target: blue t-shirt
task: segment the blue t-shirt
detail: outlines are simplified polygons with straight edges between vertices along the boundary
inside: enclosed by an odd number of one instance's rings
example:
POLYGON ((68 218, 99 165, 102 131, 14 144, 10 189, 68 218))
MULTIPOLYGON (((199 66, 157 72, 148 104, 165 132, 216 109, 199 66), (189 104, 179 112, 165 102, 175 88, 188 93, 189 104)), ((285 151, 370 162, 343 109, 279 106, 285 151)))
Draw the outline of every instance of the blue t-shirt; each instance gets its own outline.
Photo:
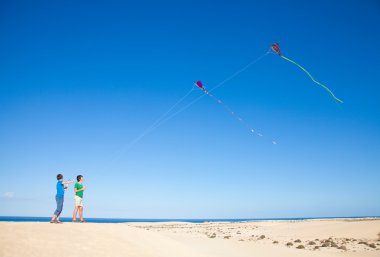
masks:
POLYGON ((56 196, 59 197, 64 197, 64 186, 62 182, 63 181, 58 181, 56 186, 57 192, 56 196))

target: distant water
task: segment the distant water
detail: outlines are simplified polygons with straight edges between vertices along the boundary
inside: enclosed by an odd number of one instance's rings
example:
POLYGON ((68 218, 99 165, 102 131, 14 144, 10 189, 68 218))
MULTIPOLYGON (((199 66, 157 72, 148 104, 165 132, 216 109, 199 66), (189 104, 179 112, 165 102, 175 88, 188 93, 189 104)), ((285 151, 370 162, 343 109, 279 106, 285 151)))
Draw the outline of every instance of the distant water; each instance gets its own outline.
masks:
MULTIPOLYGON (((85 218, 86 222, 97 223, 119 223, 142 222, 188 222, 193 223, 216 222, 239 222, 256 221, 291 220, 302 220, 325 219, 340 219, 349 218, 347 219, 356 218, 380 218, 380 216, 363 216, 359 217, 320 217, 286 218, 272 218, 250 219, 133 219, 111 218, 85 218)), ((49 222, 52 217, 30 217, 8 216, 0 216, 0 221, 15 222, 49 222)), ((59 219, 64 222, 70 222, 72 218, 64 218, 59 219)))

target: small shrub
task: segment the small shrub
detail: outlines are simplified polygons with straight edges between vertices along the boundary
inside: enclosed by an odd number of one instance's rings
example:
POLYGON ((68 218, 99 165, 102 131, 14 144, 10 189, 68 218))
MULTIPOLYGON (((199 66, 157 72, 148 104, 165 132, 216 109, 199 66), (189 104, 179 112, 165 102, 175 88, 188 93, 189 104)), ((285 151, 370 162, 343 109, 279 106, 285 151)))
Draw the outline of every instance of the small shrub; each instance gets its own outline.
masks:
POLYGON ((273 241, 273 244, 278 244, 280 242, 276 241, 273 241))
POLYGON ((285 245, 289 247, 294 245, 293 244, 292 242, 291 242, 289 242, 285 245))
POLYGON ((225 238, 223 239, 228 239, 232 236, 228 235, 223 237, 225 238))
POLYGON ((314 249, 314 250, 318 250, 319 248, 319 246, 315 246, 314 249))
POLYGON ((338 247, 338 246, 335 242, 331 242, 331 247, 338 247))
POLYGON ((364 241, 360 241, 360 242, 357 243, 359 244, 363 244, 368 246, 368 243, 364 241))
POLYGON ((299 245, 295 248, 300 249, 304 249, 306 248, 302 245, 299 245))
POLYGON ((329 247, 331 245, 328 243, 324 243, 320 246, 323 247, 329 247))
POLYGON ((302 240, 298 239, 293 242, 297 243, 301 243, 301 241, 302 240))
POLYGON ((265 237, 265 235, 262 235, 258 238, 260 239, 264 239, 265 237))
POLYGON ((208 236, 210 238, 215 238, 216 236, 216 234, 214 233, 208 236))
POLYGON ((373 243, 369 244, 368 246, 372 248, 376 248, 376 245, 373 243))
POLYGON ((345 251, 347 250, 346 246, 341 246, 337 248, 345 251))
POLYGON ((310 245, 314 245, 317 244, 313 241, 311 241, 307 244, 310 245))

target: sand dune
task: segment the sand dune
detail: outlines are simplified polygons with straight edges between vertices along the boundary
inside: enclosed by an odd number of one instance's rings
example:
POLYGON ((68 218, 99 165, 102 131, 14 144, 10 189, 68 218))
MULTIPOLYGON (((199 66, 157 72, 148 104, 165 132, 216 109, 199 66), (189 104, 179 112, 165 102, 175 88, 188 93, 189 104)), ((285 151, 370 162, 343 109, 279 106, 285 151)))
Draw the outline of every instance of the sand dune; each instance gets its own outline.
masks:
POLYGON ((88 223, 84 224, 73 223, 55 224, 36 222, 15 223, 11 222, 0 222, 0 257, 54 256, 59 257, 82 256, 96 256, 167 257, 215 257, 282 256, 380 256, 380 242, 377 235, 380 231, 380 220, 317 220, 315 221, 275 221, 231 223, 204 223, 200 224, 186 223, 137 223, 103 224, 88 223), (298 249, 301 244, 305 249, 298 249), (292 242, 292 246, 285 245, 292 242))

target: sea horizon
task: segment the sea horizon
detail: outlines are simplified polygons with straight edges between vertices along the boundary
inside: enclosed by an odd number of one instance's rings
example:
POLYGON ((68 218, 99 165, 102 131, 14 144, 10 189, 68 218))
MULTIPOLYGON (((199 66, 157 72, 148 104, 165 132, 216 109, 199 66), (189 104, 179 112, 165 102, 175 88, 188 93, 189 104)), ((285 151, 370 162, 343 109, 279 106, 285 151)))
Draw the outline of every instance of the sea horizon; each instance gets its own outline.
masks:
MULTIPOLYGON (((185 218, 168 218, 164 219, 146 218, 141 219, 137 218, 85 218, 86 222, 93 223, 124 223, 147 222, 188 222, 193 223, 216 222, 238 222, 261 221, 287 221, 296 220, 298 221, 303 220, 344 219, 375 219, 380 218, 380 216, 330 216, 328 217, 306 217, 276 218, 212 218, 197 219, 185 218)), ((19 216, 0 216, 0 222, 50 222, 51 217, 20 216, 19 216)), ((61 221, 65 222, 69 222, 73 219, 70 217, 61 217, 61 221)))

